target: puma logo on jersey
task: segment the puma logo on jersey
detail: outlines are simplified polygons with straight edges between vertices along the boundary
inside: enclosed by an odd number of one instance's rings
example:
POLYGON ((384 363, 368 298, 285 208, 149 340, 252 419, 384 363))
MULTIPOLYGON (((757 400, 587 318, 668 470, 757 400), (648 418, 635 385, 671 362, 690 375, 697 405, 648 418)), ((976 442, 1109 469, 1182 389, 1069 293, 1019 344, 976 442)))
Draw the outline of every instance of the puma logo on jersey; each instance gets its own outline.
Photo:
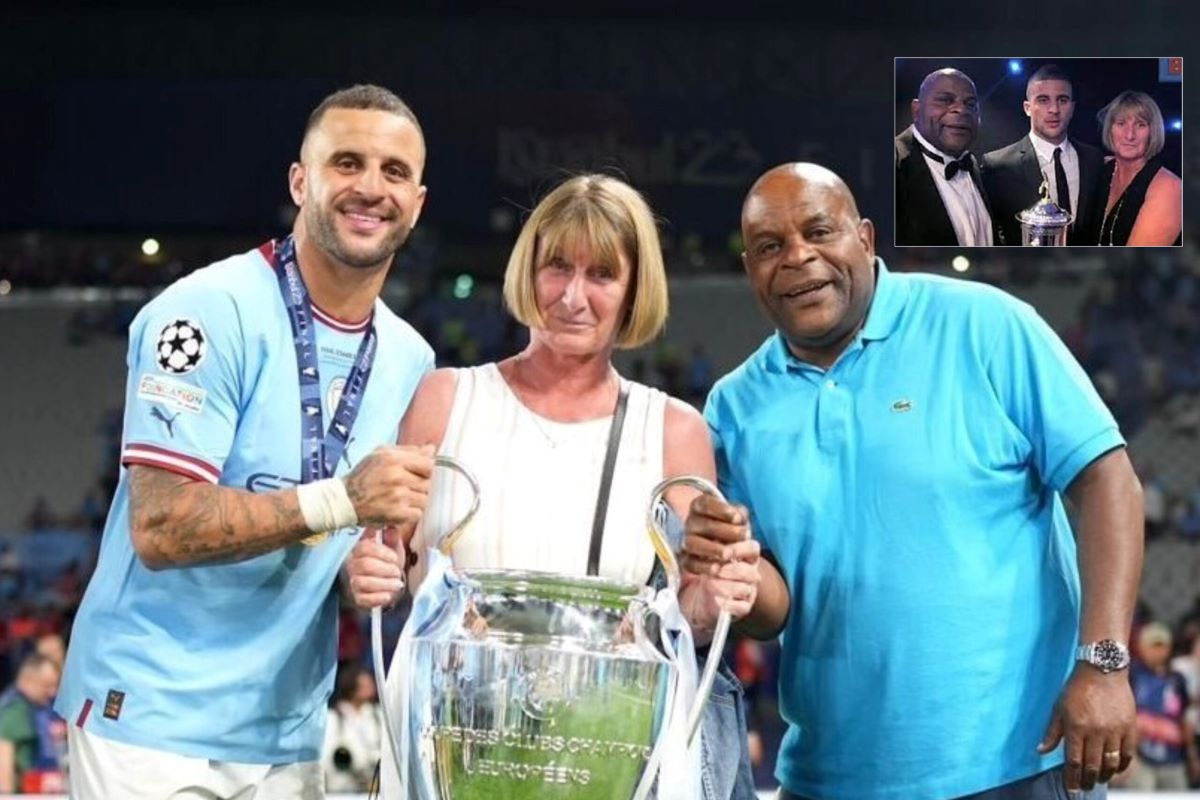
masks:
POLYGON ((173 424, 181 412, 177 412, 173 415, 169 417, 163 412, 159 406, 152 406, 150 413, 152 417, 164 423, 169 437, 173 438, 173 424))

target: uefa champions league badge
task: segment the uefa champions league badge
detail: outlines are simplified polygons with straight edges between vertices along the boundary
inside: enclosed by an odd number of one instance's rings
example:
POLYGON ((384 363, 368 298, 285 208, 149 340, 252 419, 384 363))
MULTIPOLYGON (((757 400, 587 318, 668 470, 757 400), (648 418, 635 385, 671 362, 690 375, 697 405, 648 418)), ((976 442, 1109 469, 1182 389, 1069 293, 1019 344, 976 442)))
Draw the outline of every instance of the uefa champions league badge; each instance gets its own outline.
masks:
POLYGON ((206 353, 206 337, 199 323, 189 319, 181 318, 168 323, 160 332, 156 345, 156 359, 159 369, 169 374, 180 375, 193 371, 200 365, 206 353))

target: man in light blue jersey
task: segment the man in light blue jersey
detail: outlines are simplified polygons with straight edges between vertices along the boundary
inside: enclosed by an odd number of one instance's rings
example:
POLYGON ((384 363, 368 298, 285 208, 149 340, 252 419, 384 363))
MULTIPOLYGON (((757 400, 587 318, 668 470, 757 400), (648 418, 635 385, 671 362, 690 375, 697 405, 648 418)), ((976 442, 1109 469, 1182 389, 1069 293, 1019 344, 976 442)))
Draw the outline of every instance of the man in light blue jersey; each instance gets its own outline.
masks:
POLYGON ((335 667, 336 601, 331 588, 363 525, 413 525, 424 509, 432 466, 431 450, 393 446, 401 415, 421 377, 433 367, 433 353, 424 340, 377 299, 390 265, 419 216, 426 190, 421 181, 426 156, 422 132, 413 112, 393 93, 375 86, 356 86, 328 96, 312 113, 288 185, 299 212, 291 237, 208 266, 175 283, 140 311, 130 330, 121 478, 106 525, 98 564, 77 616, 56 709, 70 722, 71 796, 85 798, 324 797, 318 760, 335 667))
MULTIPOLYGON (((1104 781, 1129 764, 1136 739, 1126 643, 1142 561, 1142 496, 1115 423, 1077 363, 1031 307, 991 287, 927 275, 891 273, 874 252, 874 230, 839 177, 815 164, 788 164, 769 171, 753 186, 743 207, 744 264, 756 295, 778 332, 712 389, 705 413, 715 440, 720 483, 732 501, 748 507, 753 530, 786 579, 792 602, 782 626, 781 709, 789 725, 776 766, 783 798, 878 800, 1049 800, 1077 788, 1100 797, 1104 781), (1065 495, 1078 509, 1076 538, 1063 511, 1065 495)), ((734 527, 737 508, 700 497, 688 519, 688 565, 718 555, 706 540, 734 527)))

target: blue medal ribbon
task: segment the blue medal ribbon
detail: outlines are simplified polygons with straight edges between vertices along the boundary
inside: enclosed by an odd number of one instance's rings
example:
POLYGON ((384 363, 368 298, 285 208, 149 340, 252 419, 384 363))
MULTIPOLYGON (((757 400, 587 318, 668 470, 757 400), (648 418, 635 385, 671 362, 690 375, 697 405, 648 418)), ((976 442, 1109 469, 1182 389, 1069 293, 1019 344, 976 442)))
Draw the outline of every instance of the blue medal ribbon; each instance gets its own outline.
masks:
POLYGON ((301 458, 301 483, 308 483, 332 476, 346 446, 359 411, 376 354, 378 337, 373 320, 364 334, 328 431, 324 426, 314 318, 310 298, 296 261, 294 238, 289 235, 276 249, 273 264, 291 325, 298 367, 302 439, 301 458))

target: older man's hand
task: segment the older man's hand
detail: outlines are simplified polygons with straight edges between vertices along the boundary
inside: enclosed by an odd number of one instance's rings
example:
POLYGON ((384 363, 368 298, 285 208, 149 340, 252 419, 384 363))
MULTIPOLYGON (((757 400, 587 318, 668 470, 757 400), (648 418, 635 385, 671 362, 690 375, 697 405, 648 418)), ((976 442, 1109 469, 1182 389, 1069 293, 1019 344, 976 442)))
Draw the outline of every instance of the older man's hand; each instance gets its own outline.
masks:
POLYGON ((1077 665, 1057 704, 1045 736, 1037 750, 1044 754, 1055 748, 1060 740, 1065 739, 1066 759, 1064 773, 1066 789, 1092 789, 1097 782, 1106 783, 1113 775, 1128 769, 1136 750, 1136 709, 1127 671, 1123 670, 1105 674, 1090 665, 1081 663, 1077 665))
POLYGON ((691 503, 685 525, 681 564, 683 569, 696 575, 716 575, 723 564, 738 561, 756 563, 760 554, 760 546, 750 538, 749 517, 747 510, 742 506, 730 504, 709 495, 701 494, 691 503))

